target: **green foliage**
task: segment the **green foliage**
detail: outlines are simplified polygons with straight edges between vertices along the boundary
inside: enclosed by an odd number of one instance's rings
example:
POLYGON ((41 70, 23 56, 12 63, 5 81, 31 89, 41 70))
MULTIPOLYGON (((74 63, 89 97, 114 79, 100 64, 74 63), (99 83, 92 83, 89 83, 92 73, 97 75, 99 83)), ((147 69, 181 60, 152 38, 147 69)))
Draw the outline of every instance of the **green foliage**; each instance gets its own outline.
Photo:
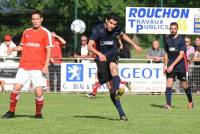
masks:
MULTIPOLYGON (((2 39, 5 33, 9 33, 13 35, 20 32, 23 32, 24 29, 31 26, 30 13, 35 9, 40 10, 44 12, 44 20, 43 24, 48 30, 56 32, 67 40, 68 44, 67 48, 69 52, 72 52, 74 46, 74 34, 71 32, 70 27, 71 22, 74 20, 74 10, 76 5, 78 9, 78 18, 79 18, 85 21, 87 28, 85 34, 90 35, 91 28, 96 24, 104 20, 107 13, 111 12, 115 12, 119 14, 120 18, 120 25, 124 30, 125 24, 125 9, 127 6, 144 7, 157 7, 161 6, 161 1, 165 7, 198 7, 200 1, 196 0, 173 0, 169 1, 163 0, 77 0, 79 4, 75 5, 75 0, 5 0, 0 1, 0 38, 2 39)), ((137 40, 142 47, 149 47, 153 39, 158 39, 161 37, 158 35, 136 35, 137 40)))

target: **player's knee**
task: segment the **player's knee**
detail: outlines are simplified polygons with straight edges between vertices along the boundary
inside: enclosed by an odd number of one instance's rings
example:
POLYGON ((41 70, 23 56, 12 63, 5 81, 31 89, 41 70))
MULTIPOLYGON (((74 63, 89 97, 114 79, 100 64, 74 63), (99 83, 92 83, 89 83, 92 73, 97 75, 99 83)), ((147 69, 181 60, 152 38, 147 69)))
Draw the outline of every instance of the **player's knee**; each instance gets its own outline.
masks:
POLYGON ((35 87, 35 92, 36 96, 40 97, 41 96, 43 95, 42 91, 42 87, 37 87, 36 89, 35 87))
POLYGON ((182 81, 182 85, 183 89, 187 89, 189 87, 188 82, 184 81, 183 83, 182 81))
POLYGON ((44 99, 43 95, 39 96, 37 96, 34 98, 38 101, 43 101, 44 99))
POLYGON ((14 90, 12 91, 20 92, 22 87, 24 86, 20 84, 15 84, 14 86, 14 90))
POLYGON ((110 97, 111 97, 116 95, 116 91, 114 90, 110 90, 110 97))

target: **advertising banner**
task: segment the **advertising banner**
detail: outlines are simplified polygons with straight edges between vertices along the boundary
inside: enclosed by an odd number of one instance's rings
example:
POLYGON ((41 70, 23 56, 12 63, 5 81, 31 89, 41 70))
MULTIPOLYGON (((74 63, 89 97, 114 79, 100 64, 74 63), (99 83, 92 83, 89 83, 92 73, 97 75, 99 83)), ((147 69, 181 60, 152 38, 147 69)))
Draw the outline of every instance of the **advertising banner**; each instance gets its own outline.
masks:
POLYGON ((178 30, 178 34, 190 34, 194 35, 196 34, 200 34, 200 8, 175 8, 155 7, 126 7, 126 33, 131 34, 169 34, 169 26, 171 22, 177 22, 179 26, 178 30))
MULTIPOLYGON (((163 64, 153 64, 143 63, 139 64, 127 63, 120 63, 119 66, 119 75, 122 80, 129 81, 132 83, 131 86, 131 92, 164 92, 165 88, 166 80, 162 70, 163 68, 163 64)), ((61 91, 86 91, 90 92, 92 89, 92 87, 95 82, 95 77, 97 69, 96 68, 96 64, 94 63, 85 64, 79 63, 62 63, 61 68, 61 91)), ((108 91, 105 84, 97 91, 102 92, 108 91)), ((127 91, 129 90, 123 85, 120 86, 124 86, 126 92, 127 91)))

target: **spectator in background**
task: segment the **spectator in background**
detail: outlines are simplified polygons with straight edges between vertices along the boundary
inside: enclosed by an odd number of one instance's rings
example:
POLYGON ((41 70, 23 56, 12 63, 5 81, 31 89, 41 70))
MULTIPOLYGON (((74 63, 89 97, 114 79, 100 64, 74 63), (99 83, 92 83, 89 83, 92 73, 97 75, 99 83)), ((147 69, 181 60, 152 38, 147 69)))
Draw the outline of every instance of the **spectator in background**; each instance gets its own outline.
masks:
POLYGON ((148 49, 147 55, 147 59, 151 59, 154 63, 161 63, 163 61, 164 55, 164 50, 161 48, 160 47, 159 41, 158 40, 154 40, 152 43, 152 47, 148 49))
POLYGON ((195 52, 200 45, 200 36, 197 36, 195 40, 195 47, 194 45, 195 50, 195 52))
POLYGON ((13 48, 17 46, 12 42, 12 37, 8 34, 7 33, 4 37, 4 41, 0 46, 0 57, 12 58, 17 56, 17 52, 16 51, 10 52, 8 50, 9 48, 13 48))
MULTIPOLYGON (((200 65, 199 67, 200 63, 200 45, 198 44, 195 45, 199 47, 196 47, 196 49, 193 60, 194 62, 193 78, 194 84, 195 82, 195 87, 198 93, 200 93, 200 65)), ((198 37, 197 37, 199 41, 200 38, 198 37)), ((196 44, 196 41, 195 42, 196 44)))
POLYGON ((131 58, 130 48, 126 45, 128 44, 123 43, 121 39, 121 37, 118 38, 117 48, 118 46, 119 56, 121 58, 131 58))
MULTIPOLYGON (((90 52, 89 54, 88 47, 88 43, 87 45, 88 41, 88 40, 86 36, 84 35, 82 35, 81 38, 81 46, 78 46, 75 53, 74 54, 74 58, 79 58, 83 59, 92 58, 92 54, 90 52)), ((80 62, 85 63, 83 62, 87 63, 91 61, 88 60, 81 60, 76 62, 80 62)))
POLYGON ((187 59, 189 60, 193 59, 195 51, 194 47, 191 45, 191 39, 189 37, 185 37, 185 43, 187 48, 186 53, 187 59))
POLYGON ((60 88, 61 78, 60 80, 61 76, 60 75, 61 71, 62 55, 62 48, 64 44, 65 46, 66 42, 62 37, 61 37, 54 32, 50 33, 52 34, 52 44, 53 46, 51 52, 51 58, 49 68, 49 73, 50 91, 55 91, 54 88, 54 80, 57 80, 56 89, 57 92, 60 92, 60 88))
POLYGON ((4 92, 4 87, 5 89, 4 84, 5 86, 5 81, 4 80, 0 80, 0 82, 1 92, 4 92))

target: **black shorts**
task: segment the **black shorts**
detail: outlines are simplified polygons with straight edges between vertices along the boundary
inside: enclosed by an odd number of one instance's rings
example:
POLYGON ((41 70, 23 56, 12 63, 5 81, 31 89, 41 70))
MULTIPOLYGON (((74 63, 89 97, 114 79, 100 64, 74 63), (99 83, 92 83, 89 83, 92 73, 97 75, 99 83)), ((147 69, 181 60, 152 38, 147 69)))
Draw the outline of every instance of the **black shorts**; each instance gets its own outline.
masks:
POLYGON ((100 85, 104 84, 111 81, 112 80, 112 76, 109 65, 110 65, 111 62, 113 62, 117 64, 118 62, 118 57, 112 56, 114 57, 107 58, 107 61, 96 61, 97 67, 97 75, 100 85))
POLYGON ((186 72, 170 72, 172 73, 168 73, 166 74, 167 78, 173 78, 175 81, 177 76, 177 80, 178 79, 181 81, 187 81, 188 80, 187 76, 188 77, 186 74, 186 72))

